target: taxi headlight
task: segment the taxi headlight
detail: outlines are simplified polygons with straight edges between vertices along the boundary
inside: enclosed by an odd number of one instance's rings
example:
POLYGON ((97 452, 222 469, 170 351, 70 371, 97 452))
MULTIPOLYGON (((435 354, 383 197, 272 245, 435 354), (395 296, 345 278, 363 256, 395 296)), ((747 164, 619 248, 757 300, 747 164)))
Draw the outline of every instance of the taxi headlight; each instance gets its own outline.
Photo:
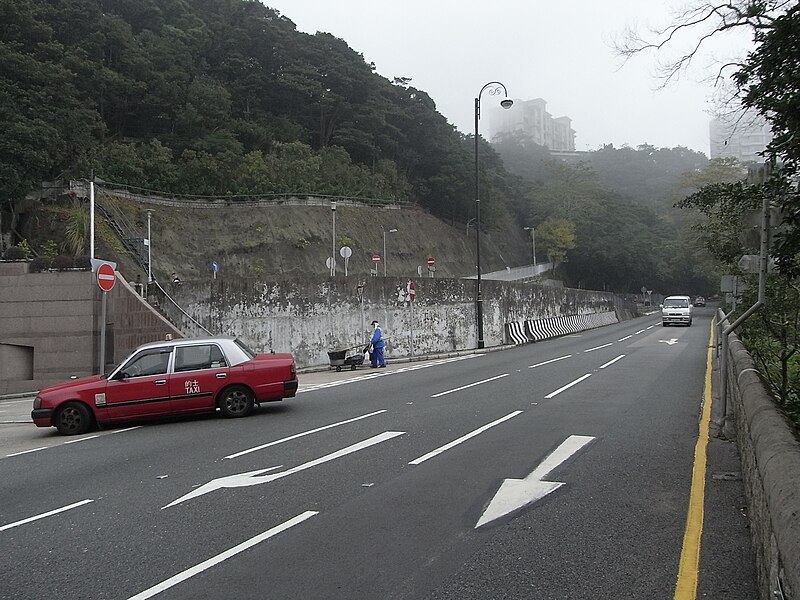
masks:
POLYGON ((36 396, 33 403, 33 409, 40 409, 41 407, 42 399, 38 396, 36 396))

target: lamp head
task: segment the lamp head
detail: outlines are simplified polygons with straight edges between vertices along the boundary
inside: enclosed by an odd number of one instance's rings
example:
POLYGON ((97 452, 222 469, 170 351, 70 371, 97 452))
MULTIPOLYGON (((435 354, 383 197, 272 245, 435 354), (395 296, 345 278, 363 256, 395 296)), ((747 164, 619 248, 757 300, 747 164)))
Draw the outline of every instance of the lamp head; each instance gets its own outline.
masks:
POLYGON ((513 104, 513 100, 509 98, 505 98, 500 102, 500 106, 505 109, 510 109, 513 104))

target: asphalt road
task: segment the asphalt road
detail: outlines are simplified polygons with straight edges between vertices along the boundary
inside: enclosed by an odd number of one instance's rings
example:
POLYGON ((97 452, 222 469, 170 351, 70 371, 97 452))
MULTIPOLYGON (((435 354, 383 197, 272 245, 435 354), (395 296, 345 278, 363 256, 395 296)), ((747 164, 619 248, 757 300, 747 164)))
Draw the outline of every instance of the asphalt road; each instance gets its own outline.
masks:
MULTIPOLYGON (((370 369, 303 375, 297 398, 264 406, 251 417, 234 421, 211 416, 135 424, 68 439, 24 422, 30 401, 0 402, 0 599, 78 598, 465 599, 629 599, 673 598, 683 542, 704 387, 711 309, 698 311, 691 328, 662 328, 656 316, 504 351, 370 369)), ((754 597, 754 577, 735 452, 730 444, 711 442, 705 518, 716 529, 704 532, 698 594, 735 600, 754 597)))

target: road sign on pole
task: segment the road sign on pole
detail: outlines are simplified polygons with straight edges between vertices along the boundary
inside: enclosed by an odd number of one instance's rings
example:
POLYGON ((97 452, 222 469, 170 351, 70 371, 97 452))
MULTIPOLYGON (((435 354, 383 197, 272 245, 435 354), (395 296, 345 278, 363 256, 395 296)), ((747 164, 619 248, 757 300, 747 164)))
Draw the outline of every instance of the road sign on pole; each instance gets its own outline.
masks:
POLYGON ((99 288, 104 292, 108 292, 112 290, 116 281, 116 277, 114 267, 108 263, 103 263, 98 266, 96 273, 96 278, 99 288))
POLYGON ((411 302, 415 301, 416 296, 415 285, 413 281, 409 280, 407 284, 407 296, 409 301, 411 302))

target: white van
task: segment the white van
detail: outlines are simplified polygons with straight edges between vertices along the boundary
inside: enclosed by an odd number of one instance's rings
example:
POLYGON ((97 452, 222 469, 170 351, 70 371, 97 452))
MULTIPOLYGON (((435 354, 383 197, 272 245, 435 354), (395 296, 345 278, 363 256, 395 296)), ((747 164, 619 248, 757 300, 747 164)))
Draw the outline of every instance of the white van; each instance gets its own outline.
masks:
POLYGON ((666 297, 661 305, 662 315, 662 326, 666 327, 673 324, 691 326, 692 322, 692 311, 693 307, 690 296, 670 296, 666 297))

